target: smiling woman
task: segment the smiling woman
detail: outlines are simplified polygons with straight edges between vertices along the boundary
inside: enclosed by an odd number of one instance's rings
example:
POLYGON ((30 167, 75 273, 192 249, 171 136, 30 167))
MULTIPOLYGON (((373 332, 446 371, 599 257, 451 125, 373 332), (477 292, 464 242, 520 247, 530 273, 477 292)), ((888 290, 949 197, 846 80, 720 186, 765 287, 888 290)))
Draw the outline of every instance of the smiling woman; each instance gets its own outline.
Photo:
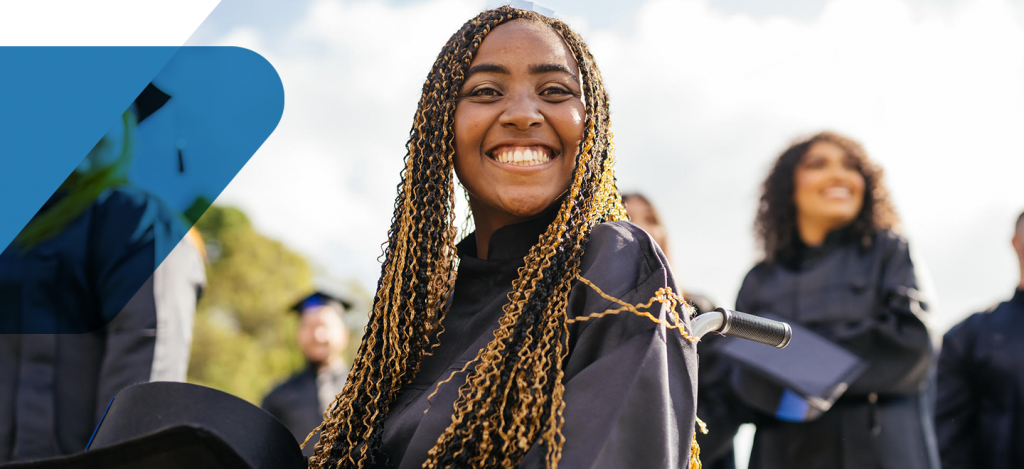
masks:
POLYGON ((376 297, 366 332, 344 389, 326 413, 311 468, 396 467, 400 468, 523 467, 682 467, 689 465, 694 422, 696 354, 688 335, 690 309, 683 304, 665 258, 644 231, 627 222, 614 178, 608 101, 598 69, 581 38, 558 20, 507 6, 484 12, 467 22, 444 46, 427 78, 412 129, 376 297), (467 193, 477 230, 458 243, 454 219, 455 175, 467 193))
POLYGON ((720 376, 719 383, 702 384, 702 409, 709 412, 706 420, 716 432, 714 439, 701 440, 706 451, 714 458, 740 423, 754 423, 757 427, 749 468, 834 468, 893 467, 921 469, 938 467, 933 426, 925 391, 932 350, 925 322, 927 304, 918 289, 917 276, 907 241, 893 231, 898 221, 882 179, 882 172, 857 141, 828 131, 793 144, 779 158, 766 179, 755 225, 766 257, 747 274, 736 301, 737 309, 755 314, 770 313, 806 327, 866 361, 866 371, 838 387, 835 403, 817 408, 824 413, 818 417, 795 417, 788 413, 782 387, 759 378, 758 371, 727 361, 717 370, 704 370, 704 376, 720 376))

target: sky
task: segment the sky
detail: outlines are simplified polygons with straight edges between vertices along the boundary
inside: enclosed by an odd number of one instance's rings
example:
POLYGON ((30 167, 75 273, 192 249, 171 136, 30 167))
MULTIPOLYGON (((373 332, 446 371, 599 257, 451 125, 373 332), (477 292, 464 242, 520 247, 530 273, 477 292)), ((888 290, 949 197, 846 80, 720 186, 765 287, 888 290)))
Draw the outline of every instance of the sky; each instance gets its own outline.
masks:
MULTIPOLYGON (((621 190, 643 192, 658 206, 669 232, 677 278, 684 289, 730 307, 745 273, 759 259, 751 229, 760 185, 774 159, 795 138, 829 128, 855 137, 883 168, 932 305, 932 325, 938 334, 965 316, 1009 297, 1019 279, 1010 241, 1014 219, 1024 208, 1024 139, 1024 23, 1024 2, 1017 0, 779 0, 675 0, 562 2, 539 2, 583 35, 598 62, 610 94, 621 190)), ((310 257, 325 276, 354 279, 371 292, 379 274, 378 259, 391 219, 404 149, 422 83, 443 43, 466 19, 501 2, 485 0, 318 1, 223 0, 189 40, 188 45, 235 45, 255 50, 274 64, 285 86, 286 108, 279 127, 216 201, 244 208, 260 230, 310 257)))

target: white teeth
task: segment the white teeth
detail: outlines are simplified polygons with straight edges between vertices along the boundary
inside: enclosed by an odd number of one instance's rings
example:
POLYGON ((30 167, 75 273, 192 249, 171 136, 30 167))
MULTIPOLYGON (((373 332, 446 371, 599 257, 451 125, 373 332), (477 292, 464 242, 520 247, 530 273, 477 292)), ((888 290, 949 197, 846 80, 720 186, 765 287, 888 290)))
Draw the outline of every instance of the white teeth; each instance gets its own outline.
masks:
POLYGON ((551 158, 546 150, 541 149, 527 148, 518 147, 520 148, 504 148, 500 153, 494 154, 494 158, 500 163, 511 164, 518 166, 530 166, 547 163, 551 158))
POLYGON ((842 187, 833 187, 825 190, 824 193, 825 196, 831 198, 847 198, 851 196, 851 192, 848 188, 842 187))

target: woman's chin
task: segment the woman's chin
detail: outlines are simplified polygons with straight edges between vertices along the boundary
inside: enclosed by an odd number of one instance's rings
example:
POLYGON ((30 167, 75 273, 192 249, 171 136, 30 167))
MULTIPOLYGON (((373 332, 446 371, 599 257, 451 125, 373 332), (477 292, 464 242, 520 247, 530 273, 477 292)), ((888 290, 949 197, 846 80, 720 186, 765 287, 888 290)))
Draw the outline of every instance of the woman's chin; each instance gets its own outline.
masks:
POLYGON ((556 198, 547 198, 543 199, 531 199, 519 201, 511 201, 514 202, 505 204, 504 211, 513 217, 526 219, 535 217, 543 213, 553 206, 559 200, 556 198))
POLYGON ((832 227, 831 229, 839 229, 847 227, 855 221, 858 214, 856 213, 852 214, 846 213, 832 213, 822 218, 827 220, 828 225, 832 227))

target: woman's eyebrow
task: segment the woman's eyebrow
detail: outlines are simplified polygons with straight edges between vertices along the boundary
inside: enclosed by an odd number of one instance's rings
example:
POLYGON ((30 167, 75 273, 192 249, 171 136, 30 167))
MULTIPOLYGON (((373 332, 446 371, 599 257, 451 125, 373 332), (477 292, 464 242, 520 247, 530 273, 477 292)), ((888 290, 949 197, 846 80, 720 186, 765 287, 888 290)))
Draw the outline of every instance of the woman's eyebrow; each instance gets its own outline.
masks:
POLYGON ((466 75, 466 79, 477 73, 495 73, 507 75, 511 74, 508 68, 501 65, 486 63, 471 66, 466 75))
POLYGON ((529 66, 529 73, 534 75, 555 72, 562 72, 567 74, 578 82, 579 80, 577 76, 567 67, 565 65, 552 63, 545 64, 537 64, 529 66))
MULTIPOLYGON (((578 77, 565 65, 552 63, 545 64, 536 64, 529 66, 528 70, 531 75, 535 75, 554 72, 560 72, 568 74, 575 81, 579 81, 578 77)), ((467 72, 466 79, 478 73, 494 73, 506 75, 511 75, 509 69, 502 65, 487 63, 483 63, 471 67, 467 72)))

